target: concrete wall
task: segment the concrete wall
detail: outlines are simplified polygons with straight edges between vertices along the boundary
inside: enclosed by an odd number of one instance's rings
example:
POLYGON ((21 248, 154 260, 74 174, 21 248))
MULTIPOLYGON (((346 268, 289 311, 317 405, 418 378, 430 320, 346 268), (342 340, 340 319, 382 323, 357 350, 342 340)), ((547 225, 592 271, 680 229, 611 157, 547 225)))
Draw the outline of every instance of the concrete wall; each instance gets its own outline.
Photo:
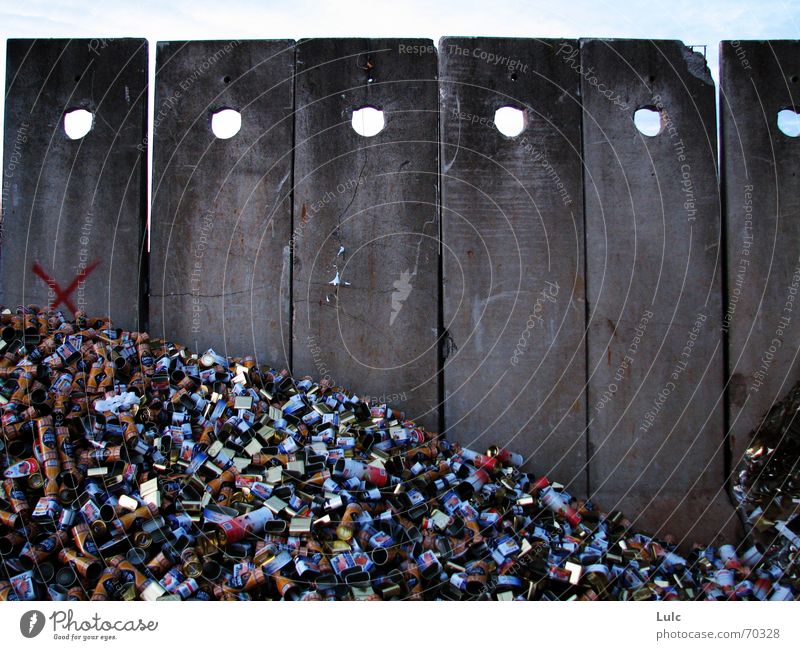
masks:
POLYGON ((586 204, 589 419, 591 491, 601 503, 637 514, 637 524, 661 533, 669 531, 687 540, 708 539, 719 531, 735 532, 738 523, 723 488, 724 462, 723 343, 721 329, 721 219, 718 189, 714 83, 702 57, 674 41, 605 41, 592 39, 581 42, 581 64, 594 70, 582 79, 586 204), (651 137, 636 131, 633 114, 644 106, 659 112, 662 132, 651 137))
POLYGON ((585 306, 583 185, 581 154, 580 75, 564 62, 558 51, 569 48, 577 51, 578 41, 446 38, 439 42, 442 134, 443 320, 450 344, 444 367, 445 394, 444 409, 448 435, 478 450, 501 441, 524 454, 531 467, 558 478, 578 494, 586 493, 585 306), (528 127, 516 138, 506 137, 494 125, 496 110, 509 105, 523 111, 528 127), (509 61, 502 69, 488 61, 489 56, 509 61))
POLYGON ((728 352, 730 445, 734 470, 747 447, 748 433, 758 426, 762 415, 788 392, 798 378, 798 349, 800 345, 800 183, 797 164, 800 159, 800 139, 788 137, 777 128, 777 112, 791 106, 800 109, 800 44, 796 41, 759 42, 751 41, 728 41, 721 44, 721 127, 724 156, 722 167, 728 267, 724 323, 729 342, 728 352))
POLYGON ((140 325, 143 281, 146 186, 147 43, 142 39, 9 40, 7 49, 3 184, 3 242, 0 251, 0 304, 15 306, 21 304, 55 305, 69 312, 71 306, 98 315, 109 315, 122 327, 137 329, 140 325), (64 114, 79 108, 93 113, 93 127, 85 137, 72 141, 64 131, 64 114))
POLYGON ((165 42, 157 44, 154 132, 145 129, 147 52, 144 40, 9 41, 3 192, 3 241, 0 250, 0 302, 48 304, 109 315, 129 329, 148 324, 153 334, 231 355, 253 354, 263 363, 330 380, 389 405, 479 451, 498 443, 524 453, 527 469, 563 482, 572 493, 636 515, 640 526, 687 542, 740 532, 725 486, 761 414, 797 380, 798 331, 793 301, 799 282, 797 141, 776 130, 776 111, 798 104, 798 42, 725 42, 721 48, 721 184, 718 178, 715 89, 703 58, 676 41, 447 38, 437 46, 425 39, 339 39, 165 42), (63 113, 82 106, 94 113, 94 129, 74 142, 63 134, 63 113), (351 125, 354 111, 367 107, 383 111, 384 129, 372 137, 359 136, 351 125), (146 220, 144 160, 153 139, 151 250, 149 265, 143 246, 146 220), (526 128, 513 138, 495 129, 495 111, 506 106, 522 110, 526 128), (214 114, 228 108, 241 113, 241 130, 230 139, 216 138, 211 129, 214 114), (645 106, 660 113, 661 133, 649 138, 636 130, 633 113, 645 106))

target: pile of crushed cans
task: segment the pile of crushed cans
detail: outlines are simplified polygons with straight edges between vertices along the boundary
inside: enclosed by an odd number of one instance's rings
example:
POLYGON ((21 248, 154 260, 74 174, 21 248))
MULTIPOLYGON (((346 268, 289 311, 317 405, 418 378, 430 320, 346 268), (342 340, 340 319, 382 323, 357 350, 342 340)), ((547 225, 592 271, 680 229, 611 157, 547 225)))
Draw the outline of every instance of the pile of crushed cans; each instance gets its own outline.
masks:
POLYGON ((800 540, 800 382, 798 382, 784 399, 774 405, 764 417, 753 433, 734 487, 734 493, 749 529, 748 537, 769 551, 772 565, 780 569, 785 583, 792 585, 796 599, 799 590, 800 540))
POLYGON ((72 322, 62 314, 30 307, 2 311, 0 354, 0 406, 2 420, 0 514, 0 600, 423 600, 791 600, 798 595, 798 540, 790 520, 772 521, 773 542, 696 548, 683 554, 673 545, 633 530, 620 512, 602 513, 591 502, 575 499, 559 483, 520 470, 524 458, 506 449, 470 450, 427 431, 385 405, 367 403, 342 388, 258 366, 251 357, 225 358, 211 350, 196 355, 181 345, 114 328, 108 320, 78 313, 72 322))

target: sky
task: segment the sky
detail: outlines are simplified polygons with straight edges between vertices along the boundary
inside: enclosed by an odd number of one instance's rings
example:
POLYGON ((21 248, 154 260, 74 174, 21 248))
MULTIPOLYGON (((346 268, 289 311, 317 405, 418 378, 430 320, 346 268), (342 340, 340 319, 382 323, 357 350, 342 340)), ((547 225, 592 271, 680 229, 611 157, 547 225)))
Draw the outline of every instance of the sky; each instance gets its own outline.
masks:
MULTIPOLYGON (((311 2, 307 0, 213 0, 150 0, 89 2, 85 0, 0 0, 0 68, 5 79, 5 39, 12 37, 144 37, 149 40, 151 78, 155 69, 155 43, 159 40, 277 38, 339 36, 430 37, 436 42, 444 35, 531 37, 598 37, 678 39, 689 45, 706 45, 709 68, 717 80, 717 48, 720 40, 768 39, 800 39, 800 0, 780 0, 753 2, 713 0, 647 2, 586 0, 536 2, 449 0, 442 2, 411 0, 383 0, 311 2)), ((4 109, 4 92, 0 98, 0 117, 4 109)))

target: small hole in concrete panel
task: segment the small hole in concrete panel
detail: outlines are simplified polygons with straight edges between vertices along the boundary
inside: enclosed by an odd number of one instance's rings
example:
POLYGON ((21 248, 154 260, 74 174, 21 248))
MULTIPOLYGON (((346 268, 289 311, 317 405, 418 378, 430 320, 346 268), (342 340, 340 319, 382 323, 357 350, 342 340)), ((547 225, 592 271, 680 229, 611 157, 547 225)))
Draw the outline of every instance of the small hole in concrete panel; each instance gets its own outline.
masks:
POLYGON ((655 81, 655 77, 654 75, 650 75, 649 78, 649 83, 651 83, 651 84, 655 81))
POLYGON ((231 79, 229 76, 224 76, 223 78, 223 82, 226 84, 230 83, 231 79))
POLYGON ((515 137, 522 133, 526 125, 526 116, 523 110, 509 106, 505 106, 498 109, 495 114, 494 123, 499 132, 505 136, 511 138, 515 137))
POLYGON ((796 137, 800 136, 800 113, 792 109, 784 109, 779 111, 777 117, 777 124, 780 131, 787 136, 792 137, 796 137))
POLYGON ((74 77, 74 81, 76 82, 79 82, 81 78, 81 75, 77 75, 74 77))
POLYGON ((241 127, 241 115, 238 111, 231 109, 223 109, 216 112, 212 115, 211 124, 212 131, 217 138, 222 139, 230 139, 238 133, 241 127))
POLYGON ((81 109, 75 109, 64 114, 64 128, 65 132, 70 139, 75 140, 83 138, 92 129, 93 123, 93 114, 87 110, 81 109))
POLYGON ((642 107, 635 111, 634 116, 634 123, 639 132, 649 137, 653 137, 659 134, 663 127, 661 112, 654 107, 646 106, 648 107, 642 107))
POLYGON ((383 111, 370 106, 366 106, 353 111, 351 123, 353 129, 360 135, 364 137, 373 137, 382 131, 385 126, 385 120, 383 111))
POLYGON ((518 78, 517 73, 512 73, 510 77, 511 81, 515 82, 518 78))
POLYGON ((790 79, 792 83, 797 83, 798 81, 798 75, 793 75, 790 79))

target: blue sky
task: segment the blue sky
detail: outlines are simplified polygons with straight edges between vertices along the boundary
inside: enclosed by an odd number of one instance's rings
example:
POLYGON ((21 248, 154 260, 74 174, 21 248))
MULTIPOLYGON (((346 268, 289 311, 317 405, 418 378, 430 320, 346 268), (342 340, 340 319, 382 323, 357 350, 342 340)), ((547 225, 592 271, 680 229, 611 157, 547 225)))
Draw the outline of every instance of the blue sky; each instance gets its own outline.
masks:
POLYGON ((49 0, 0 0, 0 36, 143 36, 155 39, 217 38, 235 37, 254 38, 320 36, 427 36, 435 39, 443 35, 540 36, 598 36, 652 38, 681 38, 686 42, 713 45, 724 38, 797 38, 800 33, 800 1, 751 2, 710 0, 666 2, 597 1, 545 2, 481 1, 467 0, 438 2, 411 0, 386 0, 311 2, 304 0, 238 1, 233 0, 131 1, 108 0, 104 2, 49 0))
POLYGON ((0 5, 0 30, 4 36, 96 36, 100 28, 106 36, 142 35, 154 38, 261 37, 290 37, 335 35, 428 36, 435 38, 445 34, 531 36, 616 36, 666 38, 683 37, 691 41, 716 41, 724 37, 753 38, 797 38, 800 3, 787 1, 757 2, 725 1, 632 2, 628 1, 516 2, 477 2, 468 0, 437 2, 371 0, 361 3, 349 1, 311 2, 304 0, 221 1, 185 0, 177 2, 142 0, 136 2, 111 0, 100 2, 47 0, 1 0, 0 5))
MULTIPOLYGON (((706 44, 711 72, 717 77, 717 49, 720 39, 800 39, 800 0, 777 0, 769 2, 752 2, 712 0, 635 2, 620 0, 614 2, 575 0, 569 2, 457 1, 382 0, 313 2, 306 0, 265 0, 259 1, 210 0, 136 0, 95 2, 68 0, 0 0, 0 37, 62 37, 102 37, 143 36, 150 40, 151 53, 157 40, 245 38, 290 38, 332 36, 404 36, 429 37, 435 40, 444 35, 543 37, 578 37, 582 36, 679 39, 690 45, 706 44)), ((5 71, 5 45, 0 48, 0 70, 5 71)), ((151 73, 155 68, 151 54, 151 73)), ((0 95, 0 117, 3 109, 0 95)))

